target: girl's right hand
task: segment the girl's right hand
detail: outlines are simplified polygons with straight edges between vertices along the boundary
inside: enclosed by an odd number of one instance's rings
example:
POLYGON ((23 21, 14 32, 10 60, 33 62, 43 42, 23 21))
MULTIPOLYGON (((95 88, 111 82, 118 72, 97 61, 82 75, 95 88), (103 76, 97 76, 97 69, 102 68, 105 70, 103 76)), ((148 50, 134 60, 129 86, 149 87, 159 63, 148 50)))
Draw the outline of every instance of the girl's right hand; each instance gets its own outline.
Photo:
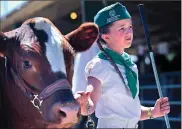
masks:
POLYGON ((88 115, 88 109, 87 105, 90 97, 90 92, 79 91, 75 93, 74 98, 76 99, 80 106, 81 110, 81 114, 84 115, 88 115))

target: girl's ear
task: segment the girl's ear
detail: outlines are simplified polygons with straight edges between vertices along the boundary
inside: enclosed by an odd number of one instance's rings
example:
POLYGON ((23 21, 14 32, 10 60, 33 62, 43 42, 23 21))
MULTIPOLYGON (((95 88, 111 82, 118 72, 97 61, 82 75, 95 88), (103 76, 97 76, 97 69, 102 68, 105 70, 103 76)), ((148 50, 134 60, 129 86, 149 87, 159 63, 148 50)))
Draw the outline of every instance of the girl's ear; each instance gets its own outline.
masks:
POLYGON ((109 38, 107 34, 102 34, 101 36, 102 40, 103 40, 108 43, 109 42, 109 38))
POLYGON ((89 22, 90 23, 85 23, 80 26, 80 27, 66 35, 65 36, 65 37, 76 52, 86 51, 86 50, 90 48, 93 43, 97 40, 98 36, 98 31, 99 33, 98 26, 96 24, 89 22))

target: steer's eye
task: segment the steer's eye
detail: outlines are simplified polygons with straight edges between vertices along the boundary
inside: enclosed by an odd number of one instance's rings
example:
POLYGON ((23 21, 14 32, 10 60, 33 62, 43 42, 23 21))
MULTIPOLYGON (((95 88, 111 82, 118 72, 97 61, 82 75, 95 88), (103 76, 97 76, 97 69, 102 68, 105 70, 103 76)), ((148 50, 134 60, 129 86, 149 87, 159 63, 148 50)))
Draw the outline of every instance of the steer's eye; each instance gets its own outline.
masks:
POLYGON ((23 67, 26 68, 31 68, 32 66, 32 64, 28 61, 23 61, 23 67))

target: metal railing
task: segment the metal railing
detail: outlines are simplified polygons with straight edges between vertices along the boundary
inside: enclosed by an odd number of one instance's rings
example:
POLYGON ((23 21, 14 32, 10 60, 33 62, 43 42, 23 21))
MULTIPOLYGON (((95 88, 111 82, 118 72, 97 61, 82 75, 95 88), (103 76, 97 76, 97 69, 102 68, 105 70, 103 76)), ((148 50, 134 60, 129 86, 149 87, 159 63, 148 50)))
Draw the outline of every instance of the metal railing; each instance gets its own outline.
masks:
MULTIPOLYGON (((170 123, 171 123, 175 122, 175 123, 174 125, 173 123, 171 128, 177 128, 175 127, 177 121, 178 125, 180 124, 181 120, 181 115, 180 111, 181 107, 181 98, 178 96, 181 96, 181 72, 170 72, 166 73, 163 73, 159 75, 159 79, 161 84, 162 91, 164 94, 165 97, 166 95, 169 99, 170 106, 174 108, 176 110, 176 109, 180 110, 179 113, 180 114, 174 114, 172 117, 170 114, 174 113, 174 111, 175 110, 171 110, 169 114, 169 118, 170 123)), ((140 80, 140 94, 141 104, 145 106, 145 105, 150 106, 154 106, 156 99, 157 98, 159 97, 157 91, 157 87, 153 76, 152 74, 150 75, 146 75, 142 77, 141 75, 140 80), (153 80, 154 82, 150 81, 153 80), (148 95, 148 99, 147 97, 148 95)), ((151 129, 155 124, 155 121, 160 121, 164 123, 164 117, 160 117, 160 118, 153 119, 151 120, 152 124, 150 125, 151 129)), ((145 120, 144 122, 140 122, 140 128, 148 128, 146 127, 145 126, 145 120)), ((177 111, 175 111, 175 112, 179 112, 177 111)))

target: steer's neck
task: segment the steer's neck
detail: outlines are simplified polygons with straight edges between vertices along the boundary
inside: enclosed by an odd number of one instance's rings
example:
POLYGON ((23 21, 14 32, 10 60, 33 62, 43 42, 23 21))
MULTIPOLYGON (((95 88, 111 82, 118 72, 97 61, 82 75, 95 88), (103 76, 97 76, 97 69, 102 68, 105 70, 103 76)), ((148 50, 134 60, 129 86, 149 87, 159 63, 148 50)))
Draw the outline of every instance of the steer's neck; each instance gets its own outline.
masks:
POLYGON ((8 101, 5 103, 9 103, 5 106, 7 106, 7 111, 12 123, 12 127, 22 128, 26 128, 41 127, 39 128, 45 127, 42 125, 44 124, 40 122, 42 118, 41 117, 40 113, 38 111, 32 104, 29 99, 15 83, 13 80, 12 75, 11 77, 10 72, 8 72, 7 79, 7 80, 4 87, 4 92, 6 96, 6 100, 4 101, 8 101))

